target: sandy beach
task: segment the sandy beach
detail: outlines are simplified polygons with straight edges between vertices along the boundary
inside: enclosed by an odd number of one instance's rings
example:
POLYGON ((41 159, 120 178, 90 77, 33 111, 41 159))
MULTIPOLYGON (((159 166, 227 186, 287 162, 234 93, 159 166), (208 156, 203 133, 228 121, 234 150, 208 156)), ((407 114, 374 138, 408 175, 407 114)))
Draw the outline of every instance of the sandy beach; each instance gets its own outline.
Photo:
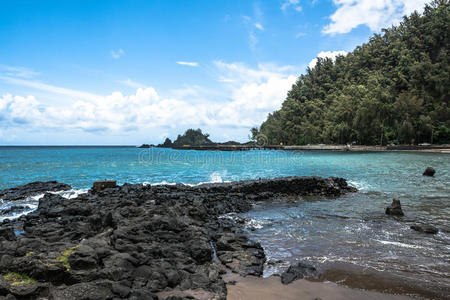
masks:
POLYGON ((313 282, 303 279, 295 281, 288 285, 283 285, 278 276, 273 276, 266 278, 261 278, 250 276, 244 278, 233 274, 227 277, 228 282, 235 280, 237 284, 227 284, 228 295, 226 300, 257 300, 261 299, 270 300, 277 300, 281 299, 288 300, 305 300, 322 299, 345 300, 360 300, 358 299, 373 300, 384 299, 388 300, 415 299, 407 296, 387 294, 378 292, 355 289, 345 287, 329 282, 313 282))

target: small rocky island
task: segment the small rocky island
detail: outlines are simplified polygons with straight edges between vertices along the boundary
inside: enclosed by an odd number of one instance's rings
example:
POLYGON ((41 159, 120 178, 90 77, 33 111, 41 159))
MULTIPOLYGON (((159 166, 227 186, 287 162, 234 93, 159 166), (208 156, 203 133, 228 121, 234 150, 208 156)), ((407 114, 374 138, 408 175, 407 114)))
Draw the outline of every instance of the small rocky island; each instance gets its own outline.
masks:
MULTIPOLYGON (((115 186, 109 181, 107 185, 97 184, 95 189, 70 200, 53 193, 47 193, 40 199, 37 210, 14 221, 5 220, 0 226, 0 299, 34 299, 42 297, 50 299, 144 299, 192 299, 188 297, 207 299, 225 299, 228 291, 222 275, 230 271, 242 275, 262 275, 265 258, 264 250, 259 243, 249 240, 240 224, 232 219, 222 217, 228 213, 249 211, 255 202, 306 195, 322 195, 328 197, 336 197, 355 190, 342 178, 290 177, 276 179, 201 185, 197 186, 175 185, 146 186, 142 184, 115 186)), ((34 194, 33 185, 42 189, 42 183, 15 188, 13 193, 34 194)), ((2 190, 2 194, 12 194, 11 190, 2 190)))

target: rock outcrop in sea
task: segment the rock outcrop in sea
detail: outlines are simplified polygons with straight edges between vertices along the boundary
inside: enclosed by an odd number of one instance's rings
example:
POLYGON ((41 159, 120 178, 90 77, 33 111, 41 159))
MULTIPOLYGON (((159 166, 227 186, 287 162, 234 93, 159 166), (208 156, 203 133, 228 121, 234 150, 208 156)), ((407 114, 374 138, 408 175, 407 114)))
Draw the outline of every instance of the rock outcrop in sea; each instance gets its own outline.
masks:
POLYGON ((395 197, 392 201, 391 205, 386 208, 385 213, 389 215, 399 216, 403 216, 404 214, 402 210, 400 200, 399 200, 396 198, 395 197))
POLYGON ((430 167, 427 167, 424 172, 423 175, 424 176, 430 176, 430 177, 434 176, 435 172, 436 172, 434 168, 430 167))
MULTIPOLYGON (((41 297, 53 299, 146 299, 170 298, 185 299, 200 294, 207 299, 226 299, 227 289, 221 275, 231 271, 243 275, 262 275, 265 258, 264 251, 260 244, 249 239, 240 225, 231 219, 219 217, 225 213, 249 211, 255 202, 285 197, 297 197, 303 195, 321 195, 329 197, 336 197, 355 190, 341 178, 292 177, 276 179, 201 185, 197 186, 173 185, 145 186, 141 184, 125 184, 121 186, 92 191, 69 200, 57 194, 48 193, 40 199, 37 210, 14 221, 4 222, 0 227, 0 298, 35 299, 41 297), (22 227, 24 233, 16 236, 12 228, 22 227)), ((0 191, 4 195, 11 195, 10 191, 0 191)))

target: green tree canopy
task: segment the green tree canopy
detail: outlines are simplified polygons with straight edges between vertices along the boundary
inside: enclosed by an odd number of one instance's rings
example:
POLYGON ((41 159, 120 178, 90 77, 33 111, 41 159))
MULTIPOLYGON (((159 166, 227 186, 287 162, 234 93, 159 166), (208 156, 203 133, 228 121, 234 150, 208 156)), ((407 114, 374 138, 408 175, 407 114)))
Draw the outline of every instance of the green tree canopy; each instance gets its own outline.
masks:
POLYGON ((383 34, 374 34, 367 43, 360 46, 345 56, 338 56, 334 62, 328 58, 318 58, 316 66, 307 69, 306 74, 300 76, 289 92, 280 110, 270 114, 260 127, 259 132, 252 128, 251 137, 263 133, 271 144, 280 144, 337 143, 341 144, 354 142, 370 145, 392 143, 450 143, 450 5, 448 0, 435 0, 425 7, 422 16, 415 12, 404 19, 399 25, 383 30, 383 34))

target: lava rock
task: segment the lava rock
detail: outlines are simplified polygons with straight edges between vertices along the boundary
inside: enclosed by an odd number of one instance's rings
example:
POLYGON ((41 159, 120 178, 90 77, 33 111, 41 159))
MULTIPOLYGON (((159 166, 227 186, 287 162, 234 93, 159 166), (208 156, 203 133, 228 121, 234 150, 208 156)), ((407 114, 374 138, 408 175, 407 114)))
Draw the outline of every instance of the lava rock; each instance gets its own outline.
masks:
POLYGON ((427 167, 424 172, 423 175, 424 176, 434 176, 435 172, 436 172, 434 168, 430 167, 427 167))
POLYGON ((0 227, 0 241, 4 240, 7 241, 15 241, 16 239, 15 232, 14 234, 14 229, 11 227, 0 227))
POLYGON ((438 228, 435 227, 431 225, 420 224, 417 224, 410 226, 410 228, 416 231, 426 233, 432 234, 436 234, 439 232, 438 228))
POLYGON ((394 198, 391 205, 387 207, 385 213, 389 215, 401 216, 405 215, 404 214, 402 210, 400 200, 399 200, 396 198, 394 198))
POLYGON ((11 201, 19 200, 24 199, 27 197, 34 196, 48 192, 53 191, 63 191, 72 189, 71 186, 63 183, 59 183, 56 181, 50 181, 44 182, 36 181, 38 182, 33 182, 23 185, 8 189, 0 190, 0 199, 11 201))
POLYGON ((92 191, 95 192, 99 192, 107 188, 113 188, 117 187, 116 182, 115 180, 104 180, 102 181, 97 181, 93 183, 92 191))
MULTIPOLYGON (((53 299, 158 299, 155 293, 200 290, 216 299, 226 299, 226 282, 219 276, 229 269, 243 276, 251 275, 262 276, 266 257, 261 245, 249 239, 244 227, 245 223, 221 216, 228 213, 248 212, 256 201, 270 201, 283 195, 292 196, 315 194, 334 197, 354 191, 342 178, 295 177, 259 180, 228 183, 208 184, 197 186, 175 185, 145 186, 141 184, 125 184, 120 187, 100 184, 89 192, 69 200, 57 194, 47 193, 40 199, 38 209, 20 218, 20 222, 3 222, 0 226, 0 275, 10 272, 29 275, 28 281, 36 283, 39 288, 23 289, 20 293, 30 299, 46 298, 53 299), (14 230, 21 230, 25 232, 18 236, 14 236, 14 230)), ((0 295, 19 295, 18 290, 0 283, 0 295)), ((310 276, 315 271, 307 268, 303 276, 310 276)), ((51 187, 37 184, 41 189, 46 190, 51 187)), ((19 197, 20 192, 8 194, 19 197)), ((294 278, 301 276, 294 272, 294 278)))
POLYGON ((301 262, 296 263, 298 264, 292 265, 281 275, 281 282, 284 284, 288 284, 294 281, 294 280, 301 279, 305 278, 305 277, 318 279, 319 278, 319 274, 315 267, 301 262))
POLYGON ((28 206, 24 206, 18 205, 20 206, 12 206, 8 209, 2 210, 0 210, 0 215, 8 215, 13 213, 20 212, 24 210, 29 208, 28 206))

